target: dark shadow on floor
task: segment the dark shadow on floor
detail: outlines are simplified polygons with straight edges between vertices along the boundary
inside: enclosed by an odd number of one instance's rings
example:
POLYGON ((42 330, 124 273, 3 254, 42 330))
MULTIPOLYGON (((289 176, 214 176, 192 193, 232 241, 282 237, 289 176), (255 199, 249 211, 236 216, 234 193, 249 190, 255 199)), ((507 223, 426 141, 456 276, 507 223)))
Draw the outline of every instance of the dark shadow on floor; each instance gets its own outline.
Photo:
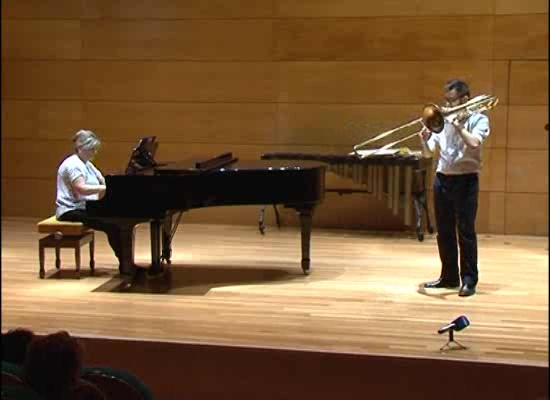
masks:
POLYGON ((103 278, 113 275, 113 270, 102 268, 96 268, 92 275, 90 268, 86 268, 80 270, 80 276, 75 269, 65 269, 53 270, 47 271, 46 275, 44 279, 53 279, 51 280, 60 279, 74 279, 97 278, 103 278))
POLYGON ((102 285, 94 290, 94 292, 160 294, 183 295, 205 295, 211 288, 262 283, 288 282, 296 279, 300 280, 306 278, 301 271, 263 268, 259 269, 232 266, 228 267, 213 266, 171 265, 161 274, 154 276, 149 276, 146 270, 142 270, 133 277, 124 277, 118 274, 102 285))

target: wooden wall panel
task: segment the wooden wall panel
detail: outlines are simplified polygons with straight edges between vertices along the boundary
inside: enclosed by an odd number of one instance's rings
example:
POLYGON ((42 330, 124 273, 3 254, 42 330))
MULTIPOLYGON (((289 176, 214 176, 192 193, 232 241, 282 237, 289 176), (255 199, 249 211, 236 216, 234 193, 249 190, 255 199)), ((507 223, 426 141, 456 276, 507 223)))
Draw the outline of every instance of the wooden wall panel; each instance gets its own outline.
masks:
POLYGON ((508 150, 507 159, 507 164, 506 191, 520 193, 548 193, 548 152, 545 150, 508 150))
POLYGON ((548 62, 538 61, 511 61, 510 84, 510 104, 515 105, 548 105, 548 62))
MULTIPOLYGON (((281 144, 340 145, 348 145, 350 152, 352 146, 385 131, 403 124, 421 116, 422 105, 381 105, 305 104, 283 103, 278 106, 277 121, 277 128, 279 132, 279 139, 281 144)), ((408 141, 402 145, 408 145, 408 141)))
POLYGON ((279 102, 330 103, 364 103, 369 104, 392 103, 421 103, 423 90, 422 83, 422 64, 418 62, 401 63, 397 62, 285 62, 279 64, 280 71, 279 102))
POLYGON ((76 100, 81 98, 81 79, 80 66, 79 62, 74 61, 8 61, 2 60, 2 99, 39 100, 76 100))
POLYGON ((273 16, 273 0, 188 0, 184 1, 178 0, 82 0, 84 17, 88 18, 143 19, 175 19, 198 18, 263 18, 273 16))
POLYGON ((83 97, 90 100, 111 101, 156 101, 179 102, 273 102, 276 97, 277 80, 276 75, 276 67, 270 63, 177 62, 81 62, 83 97))
POLYGON ((55 213, 56 182, 55 177, 47 180, 34 178, 30 179, 11 179, 1 178, 1 201, 2 215, 19 216, 34 217, 45 218, 55 213), (40 201, 36 201, 39 195, 40 201))
POLYGON ((452 17, 380 18, 370 19, 349 18, 327 19, 283 19, 276 24, 277 49, 277 58, 285 61, 308 60, 353 61, 384 60, 415 61, 454 60, 458 59, 479 60, 487 59, 493 47, 493 17, 464 17, 459 19, 452 17))
POLYGON ((65 156, 72 153, 72 143, 69 138, 65 144, 54 142, 45 141, 19 140, 3 140, 1 152, 2 154, 2 178, 48 179, 54 179, 54 185, 58 165, 65 156))
POLYGON ((66 141, 70 139, 74 133, 87 126, 84 122, 84 108, 81 102, 75 101, 36 101, 2 100, 2 139, 24 139, 41 140, 45 139, 66 141))
POLYGON ((455 17, 466 15, 490 15, 494 13, 494 0, 466 0, 458 2, 453 0, 417 0, 417 13, 420 15, 433 15, 444 16, 451 15, 455 17))
POLYGON ((78 19, 82 14, 82 2, 71 0, 50 0, 46 1, 40 0, 3 0, 1 3, 2 19, 13 18, 53 19, 78 19))
POLYGON ((495 26, 494 30, 495 44, 494 55, 495 59, 518 60, 526 59, 533 60, 548 60, 548 15, 540 14, 529 15, 501 16, 495 18, 495 26))
POLYGON ((129 21, 111 20, 92 20, 82 22, 82 50, 83 58, 97 60, 226 60, 271 60, 273 53, 273 23, 269 20, 244 20, 239 20, 133 20, 129 21))
POLYGON ((507 144, 508 122, 508 112, 509 106, 500 104, 495 108, 484 113, 489 117, 490 129, 490 134, 483 144, 483 148, 505 148, 507 144))
POLYGON ((549 110, 548 106, 509 106, 509 119, 508 142, 510 149, 517 149, 548 150, 548 137, 549 133, 544 128, 548 121, 548 116, 549 110))
POLYGON ((465 0, 458 3, 452 0, 421 0, 413 1, 391 0, 383 1, 339 0, 303 0, 299 1, 287 0, 276 0, 277 16, 286 17, 371 17, 394 16, 435 15, 479 15, 492 14, 494 10, 494 0, 465 0))
POLYGON ((482 157, 483 161, 483 164, 480 176, 480 189, 493 192, 502 192, 505 190, 506 174, 506 149, 496 149, 484 148, 482 157))
POLYGON ((478 200, 478 211, 476 219, 476 232, 483 233, 504 234, 505 230, 505 192, 493 192, 481 191, 478 200))
POLYGON ((272 103, 261 104, 255 103, 182 103, 90 102, 85 104, 86 126, 92 127, 101 138, 111 141, 136 141, 139 136, 156 135, 161 144, 168 142, 225 144, 229 146, 235 144, 274 144, 278 142, 275 125, 276 115, 276 104, 272 103))
POLYGON ((402 104, 424 104, 428 102, 440 101, 443 97, 443 85, 452 77, 466 79, 469 83, 473 94, 486 93, 498 96, 502 104, 506 104, 507 98, 508 67, 506 62, 493 62, 489 61, 471 62, 456 61, 452 62, 441 61, 427 62, 330 62, 280 62, 280 77, 279 102, 327 103, 402 104))
POLYGON ((81 55, 81 45, 80 24, 79 20, 3 20, 2 25, 2 59, 74 59, 79 59, 81 55), (17 40, 13 40, 16 36, 17 40))
POLYGON ((548 235, 548 203, 549 199, 547 194, 507 193, 506 196, 506 217, 505 215, 506 225, 505 234, 530 235, 548 235))
POLYGON ((416 7, 415 2, 408 1, 392 0, 371 2, 367 2, 360 0, 303 0, 299 1, 289 0, 275 0, 276 15, 280 17, 362 17, 385 16, 406 16, 415 14, 416 7))
POLYGON ((496 0, 496 4, 495 11, 497 15, 508 14, 525 14, 544 13, 548 13, 549 4, 547 0, 524 0, 520 1, 514 0, 496 0))

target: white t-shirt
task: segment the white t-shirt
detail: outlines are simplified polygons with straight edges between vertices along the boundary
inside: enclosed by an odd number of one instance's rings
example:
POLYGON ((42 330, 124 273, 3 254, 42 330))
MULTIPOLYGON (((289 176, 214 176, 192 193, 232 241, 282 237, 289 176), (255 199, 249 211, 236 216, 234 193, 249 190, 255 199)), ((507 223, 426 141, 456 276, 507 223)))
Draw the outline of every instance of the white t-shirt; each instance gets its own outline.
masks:
MULTIPOLYGON (((474 173, 479 173, 482 166, 482 154, 481 145, 475 149, 467 147, 460 135, 455 132, 455 126, 446 121, 443 131, 438 134, 433 133, 427 142, 428 149, 433 152, 438 145, 439 149, 439 157, 436 171, 448 175, 454 175, 474 173)), ((490 133, 489 120, 486 115, 479 113, 472 113, 464 124, 465 129, 483 143, 490 133)))
POLYGON ((83 177, 86 184, 94 185, 105 184, 104 178, 99 170, 93 165, 91 161, 83 162, 78 155, 74 154, 65 159, 59 166, 57 174, 56 217, 58 218, 63 214, 69 211, 77 209, 85 209, 85 202, 88 200, 98 200, 98 194, 84 195, 79 195, 74 189, 72 184, 78 177, 83 177))

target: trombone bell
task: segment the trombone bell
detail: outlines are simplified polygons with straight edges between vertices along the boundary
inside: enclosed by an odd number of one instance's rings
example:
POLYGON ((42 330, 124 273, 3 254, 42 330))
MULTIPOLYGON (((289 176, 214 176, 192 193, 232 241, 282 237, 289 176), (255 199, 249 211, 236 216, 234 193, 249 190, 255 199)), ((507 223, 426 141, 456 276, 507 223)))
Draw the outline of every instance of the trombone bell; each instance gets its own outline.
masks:
POLYGON ((423 110, 422 117, 422 121, 425 127, 431 131, 435 133, 440 133, 443 129, 445 125, 445 119, 441 110, 440 107, 432 103, 425 106, 423 110))

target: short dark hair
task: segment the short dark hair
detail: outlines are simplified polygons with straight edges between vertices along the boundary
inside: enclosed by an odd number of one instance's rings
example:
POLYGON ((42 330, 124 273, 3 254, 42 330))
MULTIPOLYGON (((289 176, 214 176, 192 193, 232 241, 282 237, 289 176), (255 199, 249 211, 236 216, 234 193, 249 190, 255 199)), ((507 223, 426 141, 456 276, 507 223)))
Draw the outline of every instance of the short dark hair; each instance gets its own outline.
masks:
POLYGON ((42 337, 38 337, 32 341, 27 352, 24 367, 24 376, 29 385, 40 394, 47 399, 58 399, 63 398, 79 383, 83 359, 83 350, 77 339, 72 337, 65 331, 61 331, 42 337))
POLYGON ((22 365, 25 360, 25 356, 30 343, 34 337, 34 333, 30 330, 23 328, 17 328, 8 331, 8 332, 2 335, 2 360, 13 364, 22 365))
POLYGON ((455 90, 460 99, 461 98, 465 96, 470 96, 470 91, 469 87, 467 83, 461 80, 457 79, 452 79, 447 82, 444 87, 445 92, 455 90))

